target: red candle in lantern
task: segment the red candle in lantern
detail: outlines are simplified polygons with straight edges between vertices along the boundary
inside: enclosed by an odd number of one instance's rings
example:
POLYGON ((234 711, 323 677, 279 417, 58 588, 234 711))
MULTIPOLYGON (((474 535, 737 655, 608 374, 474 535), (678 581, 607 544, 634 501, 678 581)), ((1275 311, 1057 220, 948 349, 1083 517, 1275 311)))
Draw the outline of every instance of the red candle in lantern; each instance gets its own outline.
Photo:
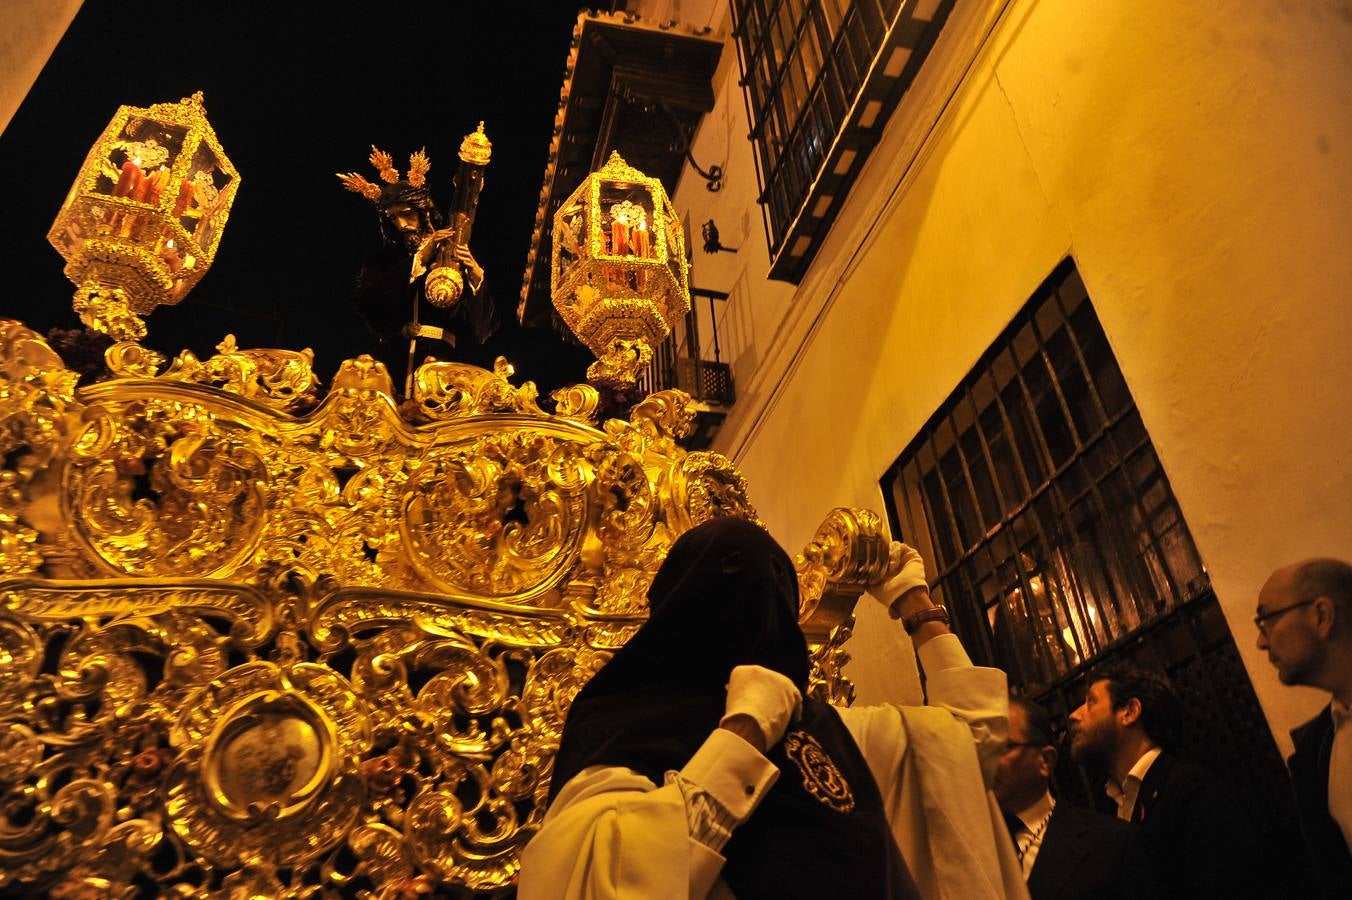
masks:
POLYGON ((146 202, 150 194, 152 185, 154 180, 154 173, 149 176, 144 176, 139 180, 135 189, 131 195, 131 199, 141 202, 146 202))
POLYGON ((611 232, 611 253, 616 256, 625 255, 631 253, 629 241, 630 230, 626 224, 618 218, 613 218, 611 232))
POLYGON ((147 202, 153 205, 158 205, 168 181, 169 176, 169 172, 166 167, 162 166, 149 178, 150 186, 147 198, 147 202))
POLYGON ((176 218, 182 216, 190 202, 193 194, 193 188, 190 181, 186 180, 182 183, 179 194, 174 207, 173 214, 176 218))
POLYGON ((176 274, 182 269, 182 261, 175 247, 175 241, 169 238, 164 245, 164 250, 161 255, 168 263, 171 273, 176 274))
POLYGON ((645 219, 640 219, 638 223, 637 229, 632 232, 635 247, 634 251, 637 256, 644 258, 650 258, 650 253, 649 234, 647 230, 645 219))
POLYGON ((113 192, 113 196, 122 197, 131 195, 140 185, 142 178, 142 173, 136 163, 129 159, 122 164, 118 182, 113 192))

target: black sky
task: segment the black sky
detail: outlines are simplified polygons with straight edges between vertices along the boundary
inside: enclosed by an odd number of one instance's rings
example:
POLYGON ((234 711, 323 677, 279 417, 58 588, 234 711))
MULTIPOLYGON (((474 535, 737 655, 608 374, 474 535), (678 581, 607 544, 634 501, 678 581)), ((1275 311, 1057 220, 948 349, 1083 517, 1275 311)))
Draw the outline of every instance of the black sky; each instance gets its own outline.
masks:
POLYGON ((425 145, 433 163, 428 181, 440 206, 446 204, 460 139, 483 118, 494 149, 470 245, 490 280, 505 327, 474 362, 502 352, 543 389, 582 380, 590 354, 551 332, 524 332, 515 325, 515 311, 577 6, 570 2, 453 2, 346 4, 323 2, 197 2, 134 7, 110 0, 87 0, 0 140, 4 193, 0 246, 6 278, 0 316, 18 318, 38 331, 78 324, 69 302, 73 287, 62 274, 63 262, 44 237, 91 144, 121 104, 147 106, 204 91, 208 118, 243 180, 213 267, 182 304, 149 315, 147 344, 169 355, 185 348, 205 357, 228 332, 244 347, 314 348, 317 370, 326 382, 341 360, 366 351, 369 338, 347 302, 362 259, 378 240, 374 211, 364 199, 343 190, 333 172, 358 171, 375 178, 366 160, 372 143, 392 153, 402 171, 409 153, 425 145))

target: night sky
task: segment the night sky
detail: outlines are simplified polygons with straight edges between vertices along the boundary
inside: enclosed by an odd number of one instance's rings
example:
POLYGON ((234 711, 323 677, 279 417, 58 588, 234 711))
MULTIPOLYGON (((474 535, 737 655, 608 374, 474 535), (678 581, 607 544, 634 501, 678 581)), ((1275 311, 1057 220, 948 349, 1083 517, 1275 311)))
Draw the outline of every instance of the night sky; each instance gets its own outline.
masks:
POLYGON ((409 153, 425 146, 432 162, 429 183, 439 207, 447 204, 460 141, 482 119, 494 148, 470 243, 496 299, 504 326, 487 347, 462 355, 481 364, 501 352, 517 365, 518 377, 536 379, 542 391, 582 380, 591 354, 552 331, 520 329, 515 312, 577 7, 571 3, 380 3, 349 7, 317 2, 170 3, 144 15, 111 0, 87 0, 0 141, 0 171, 5 172, 0 241, 6 284, 0 298, 0 316, 18 318, 39 332, 78 325, 62 260, 45 236, 91 145, 122 103, 145 107, 203 91, 209 120, 243 179, 212 269, 182 303, 150 314, 146 344, 170 356, 185 348, 205 358, 228 332, 244 347, 314 348, 316 369, 326 385, 341 360, 369 350, 369 336, 348 303, 361 260, 379 244, 375 211, 365 199, 343 189, 333 173, 355 171, 379 180, 367 161, 372 142, 393 155, 402 173, 409 153))

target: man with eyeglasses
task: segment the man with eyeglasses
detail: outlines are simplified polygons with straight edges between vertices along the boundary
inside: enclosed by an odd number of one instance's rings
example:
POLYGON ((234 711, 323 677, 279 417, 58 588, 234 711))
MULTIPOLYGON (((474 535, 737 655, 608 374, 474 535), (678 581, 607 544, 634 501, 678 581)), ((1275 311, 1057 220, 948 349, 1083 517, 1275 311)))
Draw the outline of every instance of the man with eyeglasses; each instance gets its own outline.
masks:
POLYGON ((1009 828, 1032 900, 1152 900, 1164 895, 1154 861, 1137 829, 1124 821, 1053 798, 1050 786, 1058 755, 1047 712, 1033 701, 1011 695, 1009 702, 1009 739, 995 771, 992 787, 1009 828))
POLYGON ((1331 693, 1330 703, 1314 719, 1291 732, 1296 749, 1289 763, 1303 830, 1327 897, 1352 898, 1352 565, 1337 559, 1313 559, 1276 569, 1261 589, 1254 622, 1258 630, 1257 647, 1267 653, 1283 684, 1315 687, 1331 693))

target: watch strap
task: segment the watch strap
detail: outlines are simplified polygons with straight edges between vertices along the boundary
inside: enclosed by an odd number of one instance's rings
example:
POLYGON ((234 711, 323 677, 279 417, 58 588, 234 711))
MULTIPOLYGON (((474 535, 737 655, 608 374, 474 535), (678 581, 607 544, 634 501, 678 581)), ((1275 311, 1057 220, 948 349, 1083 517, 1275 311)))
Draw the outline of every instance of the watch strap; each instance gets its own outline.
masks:
POLYGON ((909 615, 902 619, 902 625, 908 635, 912 634, 925 623, 933 621, 939 621, 948 626, 950 620, 946 607, 937 604, 909 615))

